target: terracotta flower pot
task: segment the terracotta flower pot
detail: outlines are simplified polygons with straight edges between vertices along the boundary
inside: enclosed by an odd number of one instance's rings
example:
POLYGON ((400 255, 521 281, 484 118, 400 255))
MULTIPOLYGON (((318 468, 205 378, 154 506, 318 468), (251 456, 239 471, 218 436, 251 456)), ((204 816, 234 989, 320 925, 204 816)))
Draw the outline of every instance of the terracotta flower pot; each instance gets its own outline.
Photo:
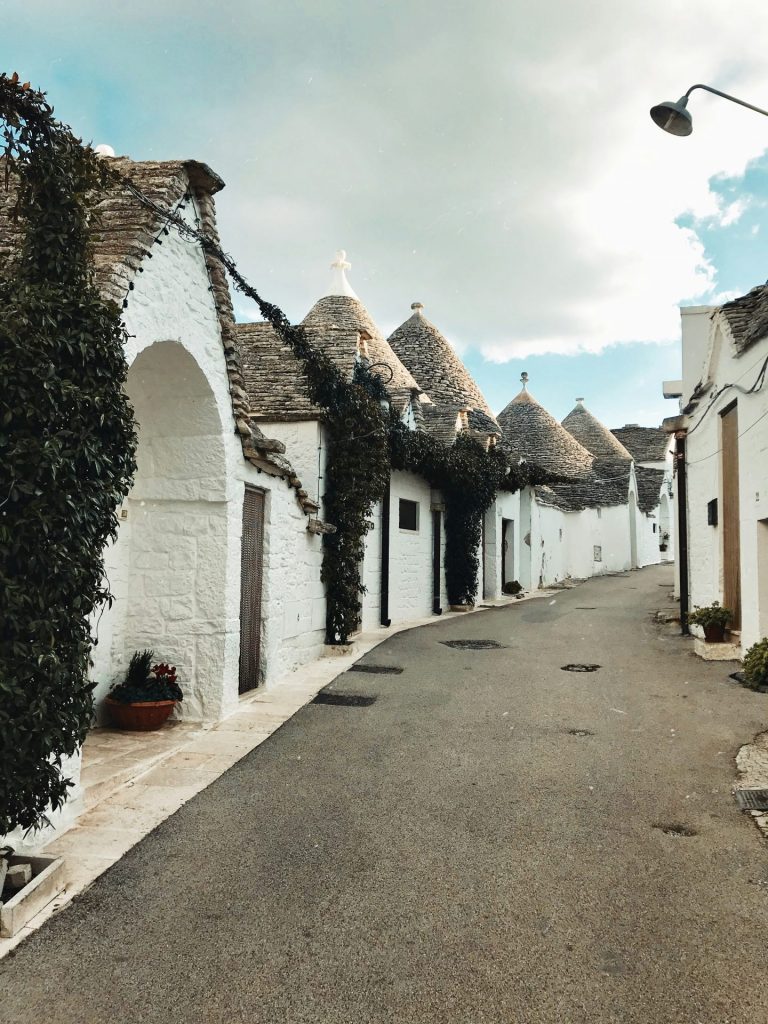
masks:
POLYGON ((724 641, 725 633, 725 626, 714 624, 712 625, 704 626, 703 628, 706 641, 712 643, 720 643, 724 641))
POLYGON ((160 728, 169 717, 178 701, 173 700, 167 700, 147 702, 123 703, 107 697, 105 701, 113 725, 122 729, 137 731, 150 731, 160 728))

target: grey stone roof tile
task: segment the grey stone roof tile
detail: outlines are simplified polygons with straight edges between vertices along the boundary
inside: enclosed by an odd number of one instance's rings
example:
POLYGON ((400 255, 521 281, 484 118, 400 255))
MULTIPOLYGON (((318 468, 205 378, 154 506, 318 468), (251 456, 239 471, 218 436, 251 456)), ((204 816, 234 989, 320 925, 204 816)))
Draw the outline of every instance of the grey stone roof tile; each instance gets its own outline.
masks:
POLYGON ((360 331, 366 331, 369 336, 367 346, 373 370, 378 373, 386 383, 393 405, 400 410, 406 406, 414 392, 423 390, 395 353, 362 303, 356 298, 346 295, 327 295, 317 301, 302 322, 311 332, 319 347, 345 369, 350 359, 354 362, 356 349, 353 345, 351 355, 347 340, 353 333, 356 339, 360 331), (378 369, 377 364, 384 364, 392 374, 383 369, 378 369))
POLYGON ((562 426, 585 448, 597 459, 609 459, 628 462, 632 461, 632 456, 617 437, 583 406, 581 398, 562 422, 562 426))
POLYGON ((422 388, 436 405, 452 409, 471 408, 470 427, 481 433, 500 435, 502 431, 480 389, 450 344, 436 327, 423 314, 421 304, 415 303, 412 307, 416 312, 391 334, 388 340, 392 348, 422 388))
POLYGON ((503 430, 504 446, 514 460, 523 459, 559 476, 574 478, 585 478, 590 474, 594 461, 593 456, 537 402, 525 388, 495 417, 503 430))
POLYGON ((623 427, 612 430, 613 434, 623 445, 637 463, 652 461, 664 461, 670 446, 670 435, 660 427, 643 427, 636 424, 628 424, 623 427))
POLYGON ((636 466, 636 473, 638 492, 638 507, 646 514, 651 512, 660 504, 660 493, 665 474, 664 470, 640 466, 636 466))
POLYGON ((720 309, 721 314, 725 317, 734 340, 737 354, 741 354, 754 344, 768 335, 768 283, 751 289, 747 294, 724 304, 720 309))

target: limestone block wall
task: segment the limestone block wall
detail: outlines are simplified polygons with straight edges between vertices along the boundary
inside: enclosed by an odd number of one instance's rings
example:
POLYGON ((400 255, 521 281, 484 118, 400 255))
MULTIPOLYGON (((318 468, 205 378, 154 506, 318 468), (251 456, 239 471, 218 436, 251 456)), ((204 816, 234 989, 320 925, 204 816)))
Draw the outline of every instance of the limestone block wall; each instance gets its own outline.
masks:
POLYGON ((432 615, 432 552, 431 489, 426 481, 412 473, 396 471, 391 475, 390 498, 391 517, 390 522, 390 574, 389 613, 393 623, 432 615), (418 502, 418 524, 416 532, 399 528, 399 504, 401 499, 418 502))
MULTIPOLYGON (((267 493, 262 604, 262 660, 263 682, 267 689, 273 689, 289 673, 320 656, 324 648, 326 607, 324 587, 320 578, 322 563, 322 538, 306 531, 307 519, 297 504, 294 491, 279 479, 257 474, 253 467, 243 465, 250 482, 262 486, 266 483, 271 485, 267 493)), ((241 530, 235 548, 238 553, 238 567, 241 530)))
MULTIPOLYGON (((687 446, 689 553, 689 579, 691 606, 723 600, 721 444, 719 413, 737 399, 738 406, 741 574, 742 608, 742 650, 768 633, 768 465, 768 386, 750 396, 730 389, 722 394, 709 412, 701 416, 708 403, 704 400, 691 418, 687 446), (718 526, 707 525, 707 502, 717 498, 721 521, 718 526)), ((754 345, 738 358, 734 354, 731 342, 719 325, 714 328, 709 376, 715 391, 727 382, 751 387, 768 353, 768 338, 754 345)))
POLYGON ((320 503, 323 495, 323 484, 327 455, 323 428, 319 420, 290 422, 284 421, 260 421, 259 426, 267 436, 281 441, 285 444, 291 463, 301 480, 311 499, 320 503))
MULTIPOLYGON (((159 659, 176 663, 185 695, 181 715, 195 720, 216 720, 232 709, 238 698, 240 631, 240 576, 243 496, 246 482, 266 491, 262 652, 263 678, 267 686, 321 651, 324 635, 325 603, 320 579, 321 539, 306 532, 307 521, 286 482, 257 470, 245 461, 234 428, 227 375, 218 322, 201 251, 170 232, 136 276, 124 316, 128 330, 129 394, 135 406, 139 428, 138 471, 133 489, 124 505, 118 540, 105 551, 106 568, 116 602, 98 618, 93 674, 98 702, 112 683, 122 679, 132 650, 151 646, 159 659)), ((297 459, 310 465, 311 430, 297 435, 297 459)), ((314 445, 314 479, 317 475, 317 449, 314 445)), ((195 220, 190 205, 184 214, 195 220)))
POLYGON ((494 502, 485 515, 484 528, 484 544, 482 596, 488 599, 498 598, 503 592, 502 567, 502 549, 506 539, 506 554, 504 558, 506 581, 519 581, 521 532, 520 503, 520 493, 499 492, 494 502), (504 526, 504 520, 508 521, 508 526, 504 526))
POLYGON ((381 576, 381 531, 382 511, 381 502, 377 502, 373 509, 370 519, 374 526, 365 537, 365 551, 362 570, 362 579, 366 590, 362 599, 362 629, 366 631, 380 628, 380 611, 381 603, 380 598, 381 576))
POLYGON ((630 567, 629 512, 627 505, 570 512, 539 504, 534 498, 531 508, 530 550, 532 587, 545 587, 569 578, 582 579, 609 572, 621 571, 630 567))

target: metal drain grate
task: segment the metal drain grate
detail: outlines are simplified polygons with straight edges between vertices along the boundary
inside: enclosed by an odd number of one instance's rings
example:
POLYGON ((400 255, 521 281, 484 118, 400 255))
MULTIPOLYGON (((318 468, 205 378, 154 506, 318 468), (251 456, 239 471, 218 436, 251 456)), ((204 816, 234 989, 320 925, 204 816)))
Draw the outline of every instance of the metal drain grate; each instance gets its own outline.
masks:
POLYGON ((768 789, 744 789, 734 791, 734 796, 738 806, 741 810, 752 810, 763 811, 768 810, 768 789))
POLYGON ((347 672, 355 672, 373 674, 400 674, 404 671, 401 667, 367 664, 359 664, 351 667, 347 672))
POLYGON ((573 663, 562 666, 560 670, 571 672, 594 672, 600 669, 602 667, 597 664, 585 664, 573 663))
POLYGON ((698 834, 696 830, 691 827, 684 824, 673 823, 669 824, 661 823, 655 823, 652 827, 663 832, 664 834, 675 837, 693 837, 698 834))
POLYGON ((576 737, 580 737, 582 738, 596 735, 591 731, 586 729, 572 728, 567 730, 568 734, 576 737))
POLYGON ((597 610, 596 606, 576 606, 575 610, 597 610))
POLYGON ((441 641, 440 643, 452 649, 475 650, 480 650, 501 649, 506 648, 506 645, 494 640, 488 639, 463 639, 459 640, 441 641))
POLYGON ((321 705, 351 707, 367 707, 373 704, 379 698, 376 696, 369 696, 352 694, 321 692, 314 699, 312 703, 321 705))

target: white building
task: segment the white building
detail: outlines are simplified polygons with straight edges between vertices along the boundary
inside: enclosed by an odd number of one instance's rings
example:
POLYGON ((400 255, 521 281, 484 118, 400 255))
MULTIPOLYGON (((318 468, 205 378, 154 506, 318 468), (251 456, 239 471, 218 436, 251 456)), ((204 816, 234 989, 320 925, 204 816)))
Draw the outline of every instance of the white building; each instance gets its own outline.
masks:
MULTIPOLYGON (((289 568, 302 590, 319 587, 320 539, 313 531, 317 513, 281 443, 265 437, 251 421, 235 336, 232 306, 223 268, 154 210, 116 185, 100 203, 92 237, 96 282, 103 296, 121 307, 127 331, 128 392, 138 423, 137 471, 133 487, 120 510, 118 539, 105 551, 105 568, 115 603, 101 610, 92 626, 98 641, 92 652, 97 714, 111 685, 123 679, 133 650, 152 647, 157 660, 175 663, 185 698, 179 709, 184 719, 216 721, 234 708, 240 693, 277 678, 318 653, 318 644, 288 628, 286 575, 289 568)), ((213 196, 224 184, 206 165, 194 161, 136 162, 121 158, 111 161, 120 174, 130 177, 146 197, 217 239, 213 196)), ((67 821, 78 811, 78 787, 59 818, 67 821)), ((78 757, 65 768, 75 782, 79 776, 78 757)))
MULTIPOLYGON (((230 713, 241 693, 274 680, 316 654, 319 646, 290 627, 284 581, 287 565, 307 589, 319 584, 320 540, 311 530, 316 511, 281 443, 266 438, 252 423, 242 375, 227 280, 220 264, 131 197, 113 192, 100 206, 102 227, 96 239, 95 258, 103 294, 124 304, 129 369, 127 389, 138 421, 139 443, 134 487, 123 505, 119 538, 106 554, 106 569, 116 601, 100 618, 94 658, 97 703, 112 683, 122 678, 133 650, 152 647, 158 659, 176 664, 185 699, 179 711, 187 719, 211 721, 230 713)), ((224 184, 209 168, 195 162, 136 163, 121 159, 115 163, 151 198, 217 238, 213 196, 224 184)))
POLYGON ((654 432, 655 449, 646 438, 632 453, 622 442, 621 431, 611 432, 584 407, 582 398, 561 425, 528 393, 525 374, 523 389, 498 416, 511 457, 539 466, 549 474, 561 477, 561 481, 527 488, 520 494, 518 520, 505 527, 511 534, 515 577, 526 590, 544 587, 569 579, 579 579, 656 563, 669 552, 670 537, 663 553, 659 527, 663 510, 665 524, 670 521, 666 482, 669 478, 668 462, 658 454, 660 431, 654 432))
POLYGON ((716 600, 734 611, 732 628, 744 651, 768 632, 768 388, 766 381, 768 362, 768 286, 760 286, 721 307, 690 307, 682 309, 682 381, 665 383, 665 397, 680 397, 681 414, 664 422, 677 438, 677 496, 686 495, 678 514, 685 529, 678 546, 680 567, 678 582, 683 613, 716 600))

